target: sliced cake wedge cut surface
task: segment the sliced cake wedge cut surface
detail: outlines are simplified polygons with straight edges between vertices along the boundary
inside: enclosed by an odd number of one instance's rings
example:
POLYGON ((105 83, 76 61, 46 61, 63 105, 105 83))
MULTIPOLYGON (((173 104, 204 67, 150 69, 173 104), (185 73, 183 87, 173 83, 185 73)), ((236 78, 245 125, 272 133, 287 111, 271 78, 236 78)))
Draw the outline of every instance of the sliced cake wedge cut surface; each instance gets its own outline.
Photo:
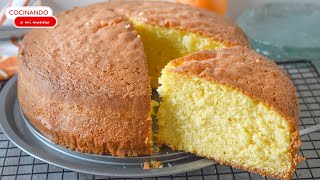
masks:
POLYGON ((241 46, 249 47, 249 41, 244 33, 236 24, 213 12, 183 4, 159 1, 147 1, 128 0, 124 1, 110 1, 107 6, 114 8, 114 11, 124 16, 132 23, 139 34, 143 43, 148 65, 149 73, 151 77, 151 88, 158 88, 158 78, 160 77, 161 71, 167 63, 174 59, 182 57, 194 52, 201 50, 219 49, 224 47, 241 46))
POLYGON ((260 174, 285 179, 290 179, 297 165, 301 160, 298 151, 301 143, 299 137, 298 128, 299 110, 298 101, 295 88, 287 74, 271 61, 249 49, 241 47, 235 47, 212 51, 200 51, 179 59, 173 60, 165 67, 159 80, 160 85, 158 91, 162 101, 157 115, 159 128, 158 139, 159 143, 166 145, 173 149, 189 152, 215 160, 222 164, 226 164, 260 174))

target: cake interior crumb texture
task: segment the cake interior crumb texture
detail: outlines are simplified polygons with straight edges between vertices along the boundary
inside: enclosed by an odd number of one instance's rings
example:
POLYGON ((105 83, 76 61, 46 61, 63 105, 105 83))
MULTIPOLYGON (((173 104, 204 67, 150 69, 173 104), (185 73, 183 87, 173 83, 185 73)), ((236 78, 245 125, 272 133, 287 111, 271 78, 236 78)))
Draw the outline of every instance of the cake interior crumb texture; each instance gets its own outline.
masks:
POLYGON ((151 78, 151 88, 158 88, 158 78, 160 77, 161 71, 169 61, 189 54, 201 50, 207 50, 220 48, 224 47, 221 43, 213 41, 213 40, 202 35, 190 32, 186 32, 181 30, 177 30, 173 28, 169 28, 151 25, 145 23, 134 19, 130 19, 140 36, 143 43, 148 65, 149 71, 149 75, 151 78))
POLYGON ((231 164, 236 167, 241 167, 248 170, 254 171, 258 171, 274 175, 280 177, 291 177, 292 173, 292 159, 290 150, 294 136, 294 130, 287 120, 261 102, 256 101, 231 87, 186 74, 180 74, 169 71, 175 67, 169 64, 163 71, 160 80, 161 85, 158 89, 162 101, 158 113, 158 119, 159 131, 158 138, 160 144, 165 144, 176 150, 181 150, 193 153, 213 159, 223 163, 231 164))

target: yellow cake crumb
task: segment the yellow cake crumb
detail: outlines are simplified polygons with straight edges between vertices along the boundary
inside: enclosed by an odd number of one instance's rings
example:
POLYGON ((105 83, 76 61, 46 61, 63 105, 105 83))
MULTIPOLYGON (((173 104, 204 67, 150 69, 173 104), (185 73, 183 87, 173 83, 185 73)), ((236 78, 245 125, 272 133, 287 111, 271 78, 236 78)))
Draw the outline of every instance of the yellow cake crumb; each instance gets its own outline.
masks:
POLYGON ((163 163, 162 165, 161 161, 152 160, 150 164, 148 161, 144 162, 143 167, 143 169, 147 169, 145 170, 152 169, 163 168, 163 163))
POLYGON ((163 168, 163 164, 159 161, 152 160, 151 163, 151 167, 154 168, 163 168))
POLYGON ((143 169, 147 169, 145 170, 150 169, 151 169, 150 163, 147 161, 145 163, 144 161, 143 168, 143 169))
POLYGON ((151 78, 151 88, 158 88, 158 79, 160 76, 161 71, 168 62, 172 60, 200 50, 213 49, 224 47, 221 43, 216 42, 211 39, 195 33, 178 30, 171 28, 165 28, 163 27, 150 25, 143 22, 132 19, 130 20, 138 32, 144 45, 149 70, 149 74, 151 78))

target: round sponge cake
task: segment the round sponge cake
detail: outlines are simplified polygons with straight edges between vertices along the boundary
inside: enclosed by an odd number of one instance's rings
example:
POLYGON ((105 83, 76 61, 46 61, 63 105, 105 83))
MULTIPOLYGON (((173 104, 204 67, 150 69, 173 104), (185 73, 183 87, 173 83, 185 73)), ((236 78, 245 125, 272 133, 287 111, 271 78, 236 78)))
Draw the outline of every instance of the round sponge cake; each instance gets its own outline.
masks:
POLYGON ((162 99, 157 116, 159 128, 158 139, 160 144, 165 144, 174 149, 194 153, 217 161, 221 163, 266 175, 284 179, 291 179, 293 171, 301 160, 299 153, 300 142, 298 128, 299 113, 298 100, 295 88, 288 75, 273 62, 253 51, 242 47, 234 47, 212 51, 200 51, 170 62, 163 71, 159 81, 161 85, 158 89, 159 94, 162 99))
POLYGON ((234 24, 213 13, 185 5, 165 2, 143 1, 112 1, 69 10, 57 15, 58 25, 52 29, 34 29, 24 38, 19 51, 18 98, 23 112, 34 126, 47 137, 57 144, 82 152, 120 156, 139 156, 152 154, 151 88, 157 88, 161 69, 159 93, 162 99, 157 115, 159 131, 157 136, 160 144, 164 144, 174 149, 190 152, 213 159, 223 164, 227 164, 265 175, 289 179, 301 158, 298 154, 300 143, 298 129, 299 108, 294 86, 287 75, 271 61, 247 48, 249 44, 245 34, 234 24))
POLYGON ((122 17, 105 7, 94 5, 87 8, 77 8, 63 13, 57 16, 58 24, 54 29, 35 29, 25 36, 19 52, 18 97, 23 111, 32 123, 46 136, 56 143, 78 151, 101 154, 106 153, 121 156, 134 156, 151 154, 152 136, 151 130, 150 105, 150 89, 147 66, 142 43, 132 25, 122 17))
POLYGON ((25 36, 19 51, 18 97, 22 109, 33 125, 54 142, 68 148, 83 152, 103 154, 111 154, 117 156, 129 156, 150 155, 152 151, 151 92, 149 76, 151 76, 153 87, 157 87, 157 79, 160 74, 160 70, 171 60, 198 50, 219 48, 227 46, 239 45, 248 46, 247 38, 237 26, 210 12, 179 4, 159 2, 121 1, 96 4, 85 7, 71 9, 62 13, 57 16, 58 25, 52 29, 35 29, 25 36))

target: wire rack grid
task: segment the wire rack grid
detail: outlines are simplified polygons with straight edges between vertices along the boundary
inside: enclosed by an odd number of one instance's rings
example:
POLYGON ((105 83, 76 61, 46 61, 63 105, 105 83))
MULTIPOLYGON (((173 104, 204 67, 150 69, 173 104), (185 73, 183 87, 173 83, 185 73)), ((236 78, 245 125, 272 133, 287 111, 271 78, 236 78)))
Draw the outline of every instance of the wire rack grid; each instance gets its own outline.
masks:
MULTIPOLYGON (((0 129, 0 176, 2 180, 15 179, 40 179, 38 180, 47 179, 65 179, 70 180, 75 179, 79 180, 86 179, 107 179, 111 180, 116 179, 133 179, 127 178, 116 178, 97 176, 75 172, 57 167, 43 162, 25 153, 18 148, 11 142, 10 142, 0 129)), ((314 65, 309 61, 300 60, 302 61, 294 61, 280 62, 277 64, 288 73, 293 81, 297 89, 301 111, 301 116, 299 125, 300 129, 315 125, 320 123, 320 75, 314 65)), ((215 180, 213 179, 222 180, 244 180, 251 179, 249 180, 271 179, 245 171, 231 168, 230 166, 216 164, 205 168, 190 172, 163 177, 154 177, 139 179, 142 180, 215 180)), ((293 179, 316 179, 320 180, 320 132, 317 132, 301 137, 302 145, 300 152, 306 159, 305 161, 300 164, 294 174, 293 179)), ((0 82, 0 90, 5 83, 6 82, 0 82)))

